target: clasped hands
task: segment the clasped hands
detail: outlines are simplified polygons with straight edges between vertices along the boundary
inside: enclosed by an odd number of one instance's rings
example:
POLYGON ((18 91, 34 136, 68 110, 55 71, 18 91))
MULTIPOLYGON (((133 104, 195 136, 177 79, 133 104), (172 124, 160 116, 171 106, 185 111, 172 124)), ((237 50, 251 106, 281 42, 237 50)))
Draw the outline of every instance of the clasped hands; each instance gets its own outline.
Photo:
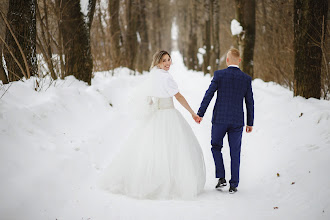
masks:
MULTIPOLYGON (((194 113, 193 115, 192 113, 192 116, 196 123, 200 124, 201 120, 202 122, 203 117, 201 117, 194 113)), ((246 126, 246 131, 247 133, 251 133, 253 129, 253 127, 251 126, 246 126)))
POLYGON ((200 124, 200 122, 201 122, 203 118, 197 115, 198 114, 193 114, 192 116, 196 123, 200 124))

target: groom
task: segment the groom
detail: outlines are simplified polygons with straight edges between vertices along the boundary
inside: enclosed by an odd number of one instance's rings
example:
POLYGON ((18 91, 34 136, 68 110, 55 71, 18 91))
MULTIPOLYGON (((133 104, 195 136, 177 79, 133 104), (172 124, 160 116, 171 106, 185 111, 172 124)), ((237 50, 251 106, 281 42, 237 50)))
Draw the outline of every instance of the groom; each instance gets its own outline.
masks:
POLYGON ((238 66, 241 60, 239 51, 233 48, 228 51, 226 61, 228 68, 221 70, 214 71, 214 76, 208 89, 205 94, 197 114, 200 118, 195 119, 197 123, 200 123, 215 92, 217 91, 217 97, 213 112, 211 142, 213 156, 216 168, 216 178, 219 178, 216 188, 222 187, 227 185, 225 177, 225 172, 222 153, 221 152, 223 145, 223 138, 227 132, 230 150, 231 164, 231 175, 229 193, 236 193, 239 182, 240 155, 242 134, 244 123, 243 100, 245 99, 247 114, 247 121, 246 132, 248 133, 252 132, 254 116, 254 103, 251 82, 251 77, 240 70, 238 66))

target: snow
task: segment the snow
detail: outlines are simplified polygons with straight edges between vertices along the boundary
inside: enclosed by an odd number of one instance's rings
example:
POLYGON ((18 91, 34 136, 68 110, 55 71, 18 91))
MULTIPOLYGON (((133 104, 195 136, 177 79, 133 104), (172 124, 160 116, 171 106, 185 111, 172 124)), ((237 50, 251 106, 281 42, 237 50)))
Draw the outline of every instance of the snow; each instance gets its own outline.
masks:
MULTIPOLYGON (((300 97, 293 97, 292 92, 272 82, 266 83, 259 79, 252 81, 255 101, 255 125, 252 134, 243 133, 241 164, 241 181, 237 193, 233 195, 228 194, 228 187, 220 191, 213 189, 217 181, 214 177, 214 166, 210 146, 211 117, 214 103, 214 98, 201 124, 196 124, 188 113, 175 101, 176 106, 190 124, 200 143, 204 154, 207 172, 207 180, 204 192, 191 201, 171 200, 165 201, 139 200, 120 195, 110 194, 98 188, 98 182, 103 170, 120 149, 120 145, 127 136, 133 123, 120 109, 135 85, 143 82, 144 75, 132 76, 127 68, 119 68, 113 72, 97 72, 92 81, 92 87, 71 77, 61 80, 56 80, 50 87, 44 86, 39 93, 34 90, 34 79, 14 82, 4 95, 7 86, 2 86, 0 92, 0 127, 0 207, 1 219, 142 219, 284 219, 330 219, 330 178, 328 171, 330 164, 330 102, 325 100, 307 99, 300 97)), ((175 62, 170 71, 178 83, 180 90, 194 110, 197 110, 211 79, 209 74, 205 76, 202 72, 188 71, 182 63, 182 58, 178 52, 173 52, 172 57, 175 62)), ((228 180, 230 164, 228 144, 225 140, 223 151, 228 180)))
POLYGON ((88 8, 89 0, 80 0, 81 11, 86 17, 88 13, 88 8))
POLYGON ((206 52, 207 51, 203 48, 199 48, 198 51, 197 56, 199 65, 202 65, 204 61, 203 56, 206 52))
POLYGON ((199 53, 203 55, 207 52, 206 51, 204 48, 199 48, 198 50, 198 54, 199 53))
POLYGON ((203 60, 203 55, 201 53, 197 53, 197 57, 199 65, 202 65, 204 61, 203 60))
POLYGON ((232 35, 239 35, 243 30, 243 28, 240 24, 236 19, 233 19, 231 22, 231 31, 232 35))
POLYGON ((137 42, 141 43, 141 38, 139 32, 136 32, 137 38, 137 42))
POLYGON ((178 27, 175 21, 172 23, 171 32, 171 38, 174 42, 175 41, 178 39, 178 27))

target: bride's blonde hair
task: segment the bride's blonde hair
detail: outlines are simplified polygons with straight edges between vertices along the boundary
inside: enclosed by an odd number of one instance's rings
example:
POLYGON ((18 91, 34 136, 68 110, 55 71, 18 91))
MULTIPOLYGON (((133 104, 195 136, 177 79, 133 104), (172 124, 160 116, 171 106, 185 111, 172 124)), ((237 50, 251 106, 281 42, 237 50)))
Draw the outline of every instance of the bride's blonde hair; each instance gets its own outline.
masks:
POLYGON ((151 69, 155 66, 160 63, 161 59, 164 55, 167 55, 171 58, 170 54, 167 51, 163 50, 159 50, 161 51, 157 51, 153 56, 153 60, 150 68, 151 69))

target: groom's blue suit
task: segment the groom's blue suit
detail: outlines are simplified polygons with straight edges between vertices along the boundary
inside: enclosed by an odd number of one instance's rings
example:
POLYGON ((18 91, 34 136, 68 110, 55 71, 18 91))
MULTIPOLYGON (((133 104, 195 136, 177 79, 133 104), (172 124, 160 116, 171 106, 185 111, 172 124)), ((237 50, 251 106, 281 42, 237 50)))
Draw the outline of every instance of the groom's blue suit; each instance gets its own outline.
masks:
POLYGON ((239 175, 240 157, 242 133, 244 124, 243 100, 245 99, 247 114, 247 126, 253 126, 254 116, 254 103, 251 82, 252 78, 238 68, 230 65, 227 69, 219 70, 214 72, 214 76, 208 89, 206 92, 197 114, 201 117, 203 117, 209 104, 215 93, 217 90, 217 97, 213 112, 212 123, 212 135, 211 139, 212 151, 216 169, 216 178, 225 178, 225 172, 221 150, 223 146, 223 139, 226 133, 228 134, 228 140, 230 148, 231 164, 231 176, 230 185, 237 188, 239 181, 239 175))

